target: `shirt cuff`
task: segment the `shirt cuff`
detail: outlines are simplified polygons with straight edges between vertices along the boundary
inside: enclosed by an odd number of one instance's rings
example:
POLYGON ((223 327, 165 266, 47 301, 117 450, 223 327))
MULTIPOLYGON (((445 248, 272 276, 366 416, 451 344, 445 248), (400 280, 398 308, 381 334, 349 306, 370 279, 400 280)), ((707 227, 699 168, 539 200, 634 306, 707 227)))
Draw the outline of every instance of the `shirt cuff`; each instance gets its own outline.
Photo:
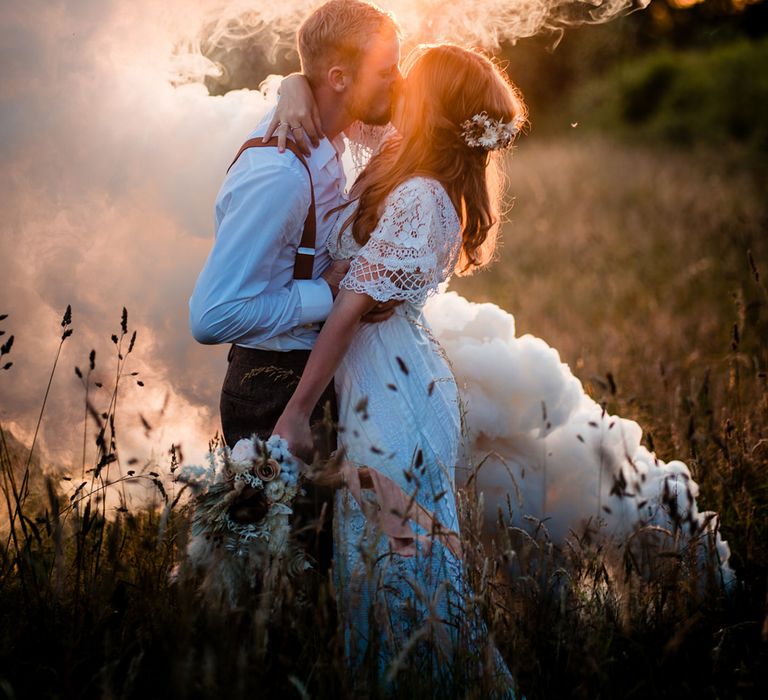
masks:
POLYGON ((297 325, 311 324, 325 321, 331 310, 333 303, 333 296, 329 285, 322 279, 316 280, 295 280, 294 284, 298 290, 300 302, 300 310, 297 325))

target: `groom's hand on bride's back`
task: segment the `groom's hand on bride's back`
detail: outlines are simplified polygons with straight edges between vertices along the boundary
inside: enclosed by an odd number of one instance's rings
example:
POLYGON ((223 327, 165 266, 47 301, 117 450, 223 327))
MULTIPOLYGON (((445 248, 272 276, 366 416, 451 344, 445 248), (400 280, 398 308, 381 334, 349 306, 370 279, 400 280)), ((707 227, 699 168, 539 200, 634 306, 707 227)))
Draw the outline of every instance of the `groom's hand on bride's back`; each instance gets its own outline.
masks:
POLYGON ((361 318, 362 321, 368 323, 378 323, 389 319, 394 313, 396 307, 403 303, 401 300, 389 300, 391 301, 380 302, 370 311, 361 318))
POLYGON ((322 275, 322 277, 328 285, 332 293, 334 300, 338 294, 339 285, 349 269, 351 260, 334 260, 329 266, 322 275))

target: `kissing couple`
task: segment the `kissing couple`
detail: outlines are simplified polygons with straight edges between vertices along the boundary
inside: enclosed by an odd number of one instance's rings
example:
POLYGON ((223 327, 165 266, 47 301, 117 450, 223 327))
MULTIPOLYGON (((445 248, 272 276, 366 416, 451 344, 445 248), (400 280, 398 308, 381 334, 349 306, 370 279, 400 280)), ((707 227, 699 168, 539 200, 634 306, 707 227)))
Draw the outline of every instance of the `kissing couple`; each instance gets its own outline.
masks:
POLYGON ((232 344, 220 404, 224 438, 231 448, 241 438, 279 434, 297 456, 343 454, 338 471, 307 480, 306 502, 297 506, 297 517, 325 516, 306 544, 322 572, 331 568, 347 660, 353 676, 372 663, 382 683, 393 661, 407 655, 408 666, 445 683, 455 682, 457 649, 469 648, 478 672, 490 669, 496 697, 515 697, 513 679, 472 604, 462 559, 454 475, 461 456, 462 423, 458 389, 449 364, 422 315, 423 305, 454 274, 470 273, 491 261, 499 222, 501 153, 512 145, 526 117, 520 93, 493 62, 479 52, 448 44, 415 48, 400 67, 400 31, 394 16, 363 0, 331 0, 311 12, 297 32, 302 72, 283 80, 279 104, 256 126, 231 166, 216 199, 216 239, 190 299, 190 327, 197 342, 232 344), (347 193, 342 157, 346 147, 370 155, 347 193))

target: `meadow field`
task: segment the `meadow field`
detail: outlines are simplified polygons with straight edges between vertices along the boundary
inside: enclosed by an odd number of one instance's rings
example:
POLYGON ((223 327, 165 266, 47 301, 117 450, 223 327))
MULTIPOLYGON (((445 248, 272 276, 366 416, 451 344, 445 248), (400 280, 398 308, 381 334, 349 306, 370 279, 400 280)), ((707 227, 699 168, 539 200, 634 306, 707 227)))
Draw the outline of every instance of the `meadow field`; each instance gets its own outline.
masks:
MULTIPOLYGON (((645 443, 664 460, 684 460, 700 486, 699 507, 718 512, 739 584, 728 594, 711 586, 703 593, 683 576, 683 558, 672 558, 664 576, 645 581, 630 569, 609 573, 600 546, 584 540, 557 554, 543 536, 534 542, 536 564, 512 579, 479 532, 475 493, 465 493, 463 537, 471 581, 495 639, 526 698, 751 698, 768 690, 768 223, 766 173, 742 146, 679 151, 670 146, 642 146, 583 133, 578 125, 555 139, 526 138, 508 163, 509 211, 498 262, 482 274, 453 280, 450 287, 473 301, 492 301, 516 316, 517 334, 532 333, 552 345, 605 410, 637 421, 645 430, 645 443)), ((199 601, 190 582, 169 586, 167 573, 186 542, 188 516, 182 496, 164 486, 178 466, 170 456, 162 474, 134 469, 156 492, 157 507, 140 512, 107 512, 98 490, 107 481, 112 457, 110 409, 99 420, 102 427, 98 461, 74 500, 55 479, 46 483, 42 466, 4 432, 1 448, 4 523, 0 577, 0 698, 210 698, 355 696, 344 667, 328 580, 278 581, 235 611, 199 601)), ((410 670, 406 657, 393 678, 397 697, 487 697, 483 683, 438 689, 410 670)), ((118 339, 123 354, 128 350, 131 329, 126 322, 118 339)), ((0 374, 1 383, 14 382, 13 366, 0 374)), ((71 419, 82 431, 82 414, 71 419)), ((13 346, 2 358, 13 360, 13 346)))

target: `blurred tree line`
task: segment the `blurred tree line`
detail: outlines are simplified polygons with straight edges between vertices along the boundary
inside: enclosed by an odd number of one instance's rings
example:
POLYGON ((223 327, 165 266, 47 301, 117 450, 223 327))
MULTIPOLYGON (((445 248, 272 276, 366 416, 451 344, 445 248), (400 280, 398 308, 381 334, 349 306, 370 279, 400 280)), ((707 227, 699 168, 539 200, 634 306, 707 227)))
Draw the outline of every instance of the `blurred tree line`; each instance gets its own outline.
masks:
POLYGON ((540 36, 503 46, 502 55, 509 63, 508 72, 524 93, 531 111, 531 120, 536 131, 550 133, 568 129, 575 123, 584 128, 597 128, 678 142, 683 145, 702 139, 735 140, 756 145, 762 152, 768 149, 768 0, 653 0, 647 8, 607 23, 567 28, 557 46, 552 37, 540 36))

